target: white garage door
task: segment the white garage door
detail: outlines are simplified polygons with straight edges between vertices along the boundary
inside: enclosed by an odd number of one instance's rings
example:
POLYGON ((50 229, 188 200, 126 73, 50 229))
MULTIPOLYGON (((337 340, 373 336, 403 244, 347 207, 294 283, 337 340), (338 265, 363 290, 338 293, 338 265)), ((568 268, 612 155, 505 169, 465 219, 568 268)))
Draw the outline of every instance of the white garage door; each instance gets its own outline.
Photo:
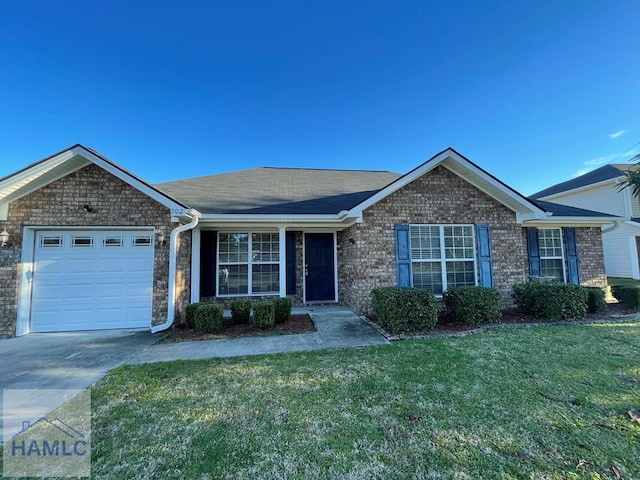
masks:
POLYGON ((153 274, 153 249, 154 234, 152 230, 130 231, 83 230, 79 231, 37 231, 36 236, 30 332, 42 332, 150 327, 151 321, 153 274))

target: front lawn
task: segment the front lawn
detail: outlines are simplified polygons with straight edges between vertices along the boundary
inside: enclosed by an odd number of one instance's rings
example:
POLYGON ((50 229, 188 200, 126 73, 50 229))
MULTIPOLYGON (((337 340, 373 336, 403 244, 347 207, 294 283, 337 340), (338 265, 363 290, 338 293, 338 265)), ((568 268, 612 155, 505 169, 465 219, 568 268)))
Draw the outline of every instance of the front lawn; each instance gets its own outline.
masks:
POLYGON ((628 323, 582 326, 511 328, 460 338, 402 341, 388 346, 193 362, 176 362, 116 368, 93 389, 93 478, 144 479, 191 478, 195 479, 350 478, 444 478, 469 479, 640 478, 640 424, 627 417, 630 410, 640 408, 640 320, 628 323))

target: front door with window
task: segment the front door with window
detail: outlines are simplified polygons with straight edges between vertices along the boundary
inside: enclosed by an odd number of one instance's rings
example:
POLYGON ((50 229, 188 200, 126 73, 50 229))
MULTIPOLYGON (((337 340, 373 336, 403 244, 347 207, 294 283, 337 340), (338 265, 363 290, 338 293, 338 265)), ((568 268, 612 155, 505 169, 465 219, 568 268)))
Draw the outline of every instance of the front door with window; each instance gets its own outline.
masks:
POLYGON ((335 280, 334 257, 334 235, 331 233, 308 233, 305 236, 305 298, 306 302, 335 301, 335 280))

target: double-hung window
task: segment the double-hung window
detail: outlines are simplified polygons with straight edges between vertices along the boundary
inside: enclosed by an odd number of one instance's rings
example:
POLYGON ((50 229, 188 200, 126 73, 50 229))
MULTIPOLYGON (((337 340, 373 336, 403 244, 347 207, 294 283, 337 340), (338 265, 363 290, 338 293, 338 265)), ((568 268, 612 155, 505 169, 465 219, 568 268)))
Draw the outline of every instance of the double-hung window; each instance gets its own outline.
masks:
POLYGON ((279 233, 252 233, 218 233, 218 296, 259 295, 279 294, 279 233))
POLYGON ((474 229, 472 225, 409 225, 412 281, 413 286, 431 291, 434 295, 440 295, 450 287, 476 285, 476 269, 474 229))
POLYGON ((538 236, 540 263, 540 274, 544 277, 551 277, 560 282, 565 282, 566 278, 565 272, 564 249, 561 228, 538 228, 538 236))

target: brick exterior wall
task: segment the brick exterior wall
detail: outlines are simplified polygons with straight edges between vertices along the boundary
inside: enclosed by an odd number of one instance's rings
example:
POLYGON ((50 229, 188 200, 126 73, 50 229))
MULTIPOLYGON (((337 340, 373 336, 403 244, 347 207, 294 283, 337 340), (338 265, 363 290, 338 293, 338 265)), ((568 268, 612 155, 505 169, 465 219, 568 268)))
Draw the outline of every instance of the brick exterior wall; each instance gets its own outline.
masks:
POLYGON ((576 229, 576 237, 578 252, 578 264, 580 279, 580 283, 586 286, 597 286, 606 289, 607 285, 607 278, 605 269, 604 254, 601 229, 598 227, 581 227, 576 229))
MULTIPOLYGON (((17 313, 17 297, 23 226, 76 226, 82 228, 93 226, 129 226, 154 227, 157 232, 163 232, 168 243, 170 231, 178 225, 171 222, 169 209, 97 166, 92 164, 46 186, 16 201, 9 206, 8 220, 0 223, 0 229, 6 228, 15 247, 3 250, 0 255, 0 337, 15 336, 17 313), (92 205, 93 212, 84 212, 81 207, 86 204, 92 205)), ((155 244, 154 265, 152 322, 155 326, 166 321, 168 302, 168 269, 169 247, 155 244)), ((182 309, 182 304, 189 299, 191 236, 190 231, 179 235, 177 292, 178 300, 178 314, 182 309)))
MULTIPOLYGON (((364 211, 362 223, 353 225, 338 234, 339 300, 361 314, 371 312, 371 290, 376 287, 397 285, 395 239, 394 226, 398 224, 490 224, 491 233, 494 286, 502 292, 506 307, 511 304, 511 286, 515 283, 527 281, 529 273, 526 239, 523 227, 516 223, 515 213, 444 167, 439 166, 427 174, 417 179, 364 211)), ((598 228, 579 228, 577 232, 580 257, 581 278, 585 284, 602 286, 606 285, 601 237, 598 228)))

